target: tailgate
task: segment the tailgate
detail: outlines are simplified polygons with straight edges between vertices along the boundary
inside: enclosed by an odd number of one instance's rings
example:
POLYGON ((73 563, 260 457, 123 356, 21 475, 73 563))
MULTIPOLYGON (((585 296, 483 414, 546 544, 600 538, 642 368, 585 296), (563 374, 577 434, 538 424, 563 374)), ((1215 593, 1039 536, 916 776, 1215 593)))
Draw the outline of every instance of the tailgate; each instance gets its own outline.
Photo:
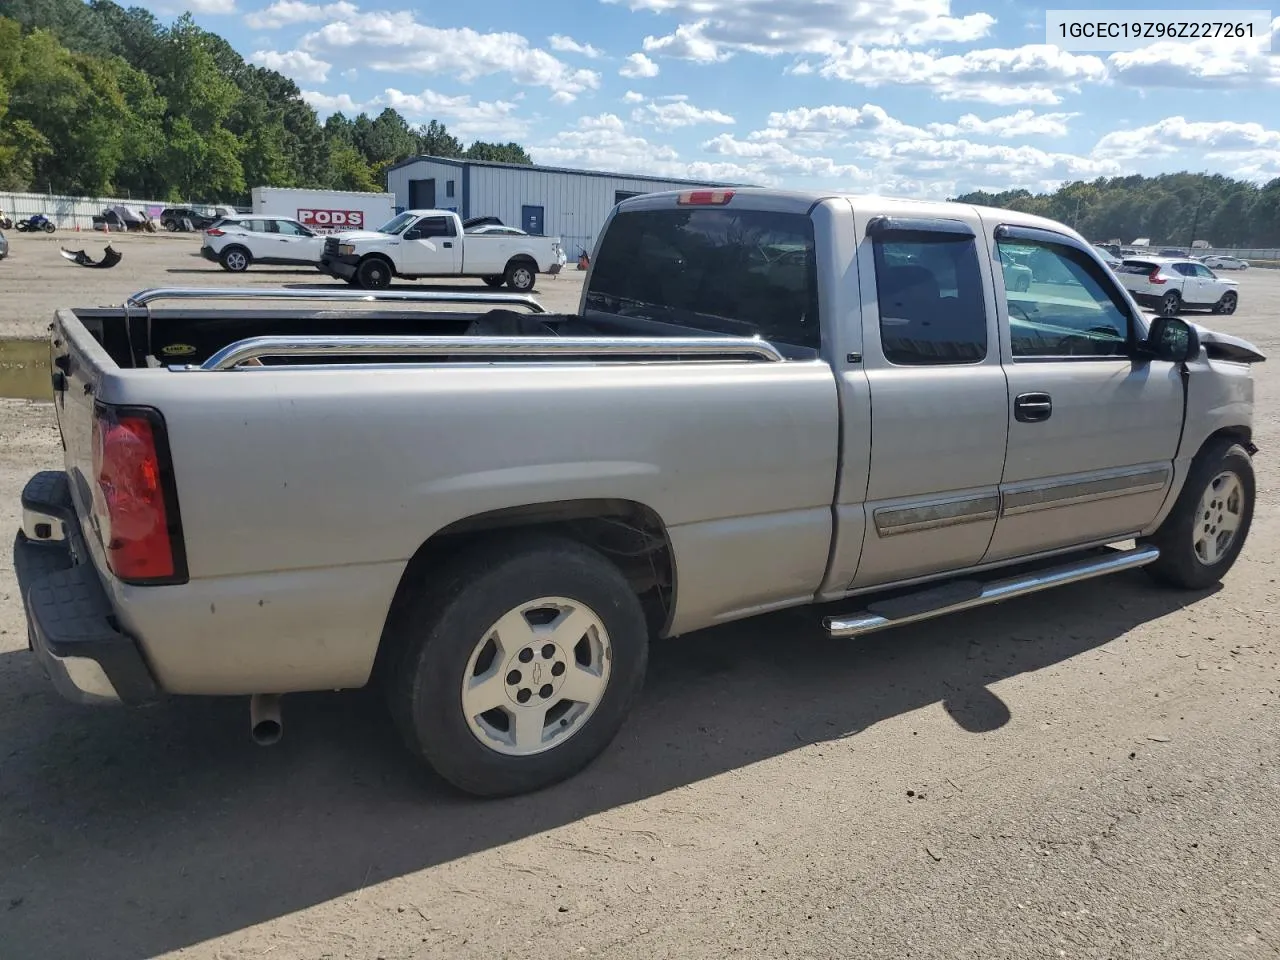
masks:
POLYGON ((50 344, 54 410, 64 450, 64 463, 77 513, 87 532, 92 529, 89 518, 89 506, 92 500, 94 405, 105 376, 119 370, 113 359, 70 310, 58 310, 52 330, 50 344))

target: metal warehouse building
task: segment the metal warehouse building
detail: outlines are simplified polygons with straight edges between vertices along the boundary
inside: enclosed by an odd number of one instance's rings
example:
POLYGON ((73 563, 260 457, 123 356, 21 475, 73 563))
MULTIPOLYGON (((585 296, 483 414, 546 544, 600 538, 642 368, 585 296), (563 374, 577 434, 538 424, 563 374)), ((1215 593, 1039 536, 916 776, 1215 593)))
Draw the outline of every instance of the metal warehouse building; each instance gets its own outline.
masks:
POLYGON ((634 195, 691 187, 729 187, 729 183, 654 178, 645 176, 541 166, 420 156, 395 164, 387 170, 387 191, 394 194, 397 209, 450 209, 463 217, 494 216, 531 234, 561 237, 567 256, 576 258, 580 248, 591 252, 596 237, 613 205, 634 195))

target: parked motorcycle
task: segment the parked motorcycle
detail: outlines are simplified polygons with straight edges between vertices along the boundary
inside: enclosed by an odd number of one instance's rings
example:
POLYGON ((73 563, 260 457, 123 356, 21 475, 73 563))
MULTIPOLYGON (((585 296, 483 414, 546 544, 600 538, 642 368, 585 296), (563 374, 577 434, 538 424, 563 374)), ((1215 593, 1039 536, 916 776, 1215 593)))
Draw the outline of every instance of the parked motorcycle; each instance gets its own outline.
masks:
POLYGON ((17 232, 41 232, 52 233, 56 229, 54 223, 42 214, 37 214, 29 218, 19 220, 16 226, 17 232))

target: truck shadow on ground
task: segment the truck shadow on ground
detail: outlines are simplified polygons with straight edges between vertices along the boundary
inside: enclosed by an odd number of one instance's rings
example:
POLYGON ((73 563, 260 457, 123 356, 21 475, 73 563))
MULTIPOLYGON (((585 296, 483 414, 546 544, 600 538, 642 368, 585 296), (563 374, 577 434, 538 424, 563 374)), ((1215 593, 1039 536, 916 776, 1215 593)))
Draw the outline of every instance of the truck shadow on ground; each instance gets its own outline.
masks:
POLYGON ((574 780, 534 795, 487 803, 460 796, 415 764, 401 747, 377 698, 370 692, 286 697, 284 740, 269 750, 250 744, 244 700, 178 702, 141 711, 80 709, 57 699, 27 652, 0 655, 0 942, 5 956, 123 960, 151 957, 286 915, 387 880, 435 866, 824 740, 855 736, 887 718, 939 702, 959 725, 976 735, 1005 725, 1011 711, 988 687, 999 680, 1052 666, 1119 639, 1133 627, 1160 618, 1205 596, 1161 590, 1138 574, 1124 574, 854 641, 831 641, 821 634, 814 611, 790 611, 655 644, 645 694, 619 738, 601 759, 574 780))

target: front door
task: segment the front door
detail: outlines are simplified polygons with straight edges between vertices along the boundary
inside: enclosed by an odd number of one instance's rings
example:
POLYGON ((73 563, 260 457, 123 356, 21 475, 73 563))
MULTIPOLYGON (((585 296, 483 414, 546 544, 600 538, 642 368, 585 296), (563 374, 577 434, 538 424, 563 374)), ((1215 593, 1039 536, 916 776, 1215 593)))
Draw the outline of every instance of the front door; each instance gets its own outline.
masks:
POLYGON ((540 206, 527 206, 522 206, 522 229, 528 234, 542 237, 544 230, 544 208, 540 206))
POLYGON ((1143 331, 1110 271, 1075 239, 1043 230, 989 224, 1001 261, 1015 260, 1031 268, 1032 278, 1026 290, 1013 290, 1008 282, 1000 301, 1001 345, 1009 387, 1008 450, 1001 487, 1002 512, 986 561, 996 561, 1056 548, 1127 537, 1143 529, 1158 513, 1170 486, 1183 418, 1183 388, 1178 364, 1136 358, 1133 347, 1143 331))
POLYGON ((302 264, 319 263, 325 238, 291 220, 274 220, 279 248, 278 258, 284 262, 302 264))
POLYGON ((400 275, 444 276, 457 275, 461 266, 461 238, 456 235, 455 220, 451 217, 422 217, 404 232, 402 239, 403 248, 398 258, 400 275))
MULTIPOLYGON (((920 577, 977 564, 989 547, 999 509, 999 484, 1005 459, 1007 390, 1000 357, 993 288, 976 235, 982 226, 977 214, 957 213, 954 219, 872 218, 855 215, 864 352, 862 361, 870 396, 870 459, 866 490, 862 553, 851 589, 920 577)), ((846 450, 867 442, 864 437, 850 437, 846 450)))

